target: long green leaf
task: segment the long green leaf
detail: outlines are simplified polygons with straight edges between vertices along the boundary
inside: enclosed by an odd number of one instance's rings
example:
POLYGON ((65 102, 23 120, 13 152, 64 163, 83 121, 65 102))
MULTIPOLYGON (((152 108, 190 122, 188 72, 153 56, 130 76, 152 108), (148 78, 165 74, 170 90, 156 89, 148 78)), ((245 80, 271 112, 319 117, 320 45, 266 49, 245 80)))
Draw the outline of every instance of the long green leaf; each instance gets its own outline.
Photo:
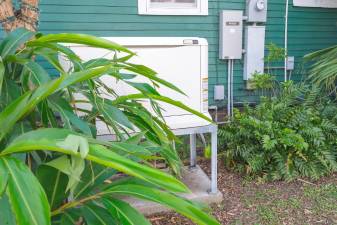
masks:
POLYGON ((75 72, 68 76, 63 76, 50 82, 44 84, 40 86, 32 92, 27 92, 23 95, 7 106, 0 114, 0 124, 2 125, 0 129, 0 141, 20 118, 30 111, 40 102, 50 95, 57 91, 59 91, 75 83, 81 82, 97 76, 105 74, 110 67, 111 66, 106 67, 96 68, 79 72, 75 72))
POLYGON ((9 202, 9 200, 7 196, 5 195, 1 196, 0 197, 0 224, 5 225, 17 225, 16 220, 15 222, 15 217, 12 211, 11 206, 9 202))
POLYGON ((5 71, 5 67, 3 62, 1 58, 0 61, 0 95, 2 95, 2 87, 4 79, 5 71))
POLYGON ((79 208, 72 208, 63 213, 60 219, 60 225, 74 225, 78 223, 81 219, 80 219, 82 215, 80 214, 82 214, 79 208))
POLYGON ((36 178, 28 168, 20 161, 16 159, 8 157, 1 157, 0 160, 1 167, 6 168, 9 174, 8 184, 7 189, 7 193, 11 206, 16 217, 17 225, 46 225, 50 224, 50 209, 46 195, 42 187, 36 178))
POLYGON ((94 163, 88 160, 84 171, 82 175, 81 180, 75 189, 74 198, 75 199, 89 195, 92 191, 95 191, 101 187, 104 182, 115 174, 117 173, 117 171, 113 169, 94 163))
POLYGON ((92 204, 87 204, 81 208, 82 212, 86 225, 106 225, 115 224, 114 219, 105 208, 101 207, 91 203, 92 204))
POLYGON ((107 193, 111 194, 115 194, 129 196, 133 196, 145 200, 156 202, 167 206, 173 209, 179 213, 189 218, 199 225, 220 225, 215 219, 204 212, 202 210, 199 206, 181 198, 169 193, 161 191, 157 189, 152 188, 139 185, 126 184, 124 185, 118 185, 108 189, 107 193))
POLYGON ((35 33, 28 30, 24 28, 19 28, 12 32, 2 41, 0 48, 1 53, 1 57, 4 58, 9 55, 14 54, 17 49, 28 40, 32 38, 35 33))
POLYGON ((120 223, 124 225, 151 225, 151 223, 141 214, 127 203, 123 201, 116 199, 110 199, 106 198, 102 200, 102 201, 104 205, 105 206, 112 216, 119 220, 120 223))
POLYGON ((159 77, 156 72, 146 66, 140 65, 135 64, 127 63, 127 65, 122 68, 125 70, 130 71, 148 78, 149 79, 153 82, 158 82, 158 83, 163 85, 184 95, 186 95, 183 91, 176 86, 171 83, 164 80, 159 77))
POLYGON ((32 61, 28 62, 29 63, 24 64, 25 69, 28 71, 31 77, 32 82, 37 85, 40 85, 47 82, 51 81, 50 75, 47 72, 44 68, 37 63, 32 61))
POLYGON ((111 41, 93 36, 85 34, 63 33, 59 33, 61 34, 50 34, 42 36, 38 38, 27 43, 28 46, 34 46, 35 44, 44 43, 72 43, 90 46, 93 47, 101 48, 120 51, 128 53, 133 54, 131 51, 126 48, 111 41))
POLYGON ((1 123, 0 132, 0 140, 6 135, 8 131, 12 129, 16 122, 20 119, 27 113, 31 111, 36 105, 47 97, 55 91, 58 87, 63 79, 62 77, 58 79, 51 82, 46 83, 38 87, 35 91, 31 92, 27 92, 23 95, 7 106, 0 114, 0 125, 1 123))
POLYGON ((61 90, 71 85, 93 78, 106 74, 107 72, 111 67, 111 65, 106 66, 90 69, 84 70, 77 72, 75 72, 66 77, 58 89, 59 90, 61 90))
POLYGON ((65 99, 56 97, 51 100, 50 99, 50 104, 54 109, 55 112, 59 112, 61 117, 62 117, 63 122, 67 125, 68 123, 69 125, 68 129, 72 129, 72 125, 76 127, 78 129, 85 134, 89 136, 93 136, 93 135, 89 126, 88 123, 83 120, 73 113, 73 109, 70 105, 65 99))
MULTIPOLYGON (((108 167, 110 167, 129 175, 139 178, 174 192, 187 192, 188 190, 186 186, 171 175, 165 173, 147 166, 142 165, 118 154, 100 145, 95 144, 91 144, 89 153, 86 157, 86 159, 108 167)), ((25 133, 17 138, 4 150, 0 154, 0 156, 16 153, 37 150, 46 150, 59 152, 71 155, 80 156, 80 152, 76 152, 72 149, 67 149, 65 145, 61 144, 65 141, 70 134, 74 134, 70 130, 51 128, 49 129, 41 129, 25 133)))
POLYGON ((66 188, 68 181, 68 180, 67 176, 60 171, 52 167, 46 165, 42 165, 38 167, 36 175, 39 181, 43 187, 47 195, 49 203, 52 209, 59 207, 67 196, 66 188))
POLYGON ((210 118, 199 112, 189 107, 178 101, 176 101, 167 97, 163 96, 153 95, 149 94, 145 95, 141 94, 133 94, 129 95, 121 96, 112 102, 114 103, 112 104, 117 104, 130 100, 135 99, 146 99, 151 98, 155 100, 164 102, 172 105, 182 109, 186 111, 196 115, 212 123, 214 122, 210 119, 210 118))
POLYGON ((8 171, 4 166, 4 164, 0 163, 0 199, 7 186, 8 179, 8 175, 9 175, 8 171))

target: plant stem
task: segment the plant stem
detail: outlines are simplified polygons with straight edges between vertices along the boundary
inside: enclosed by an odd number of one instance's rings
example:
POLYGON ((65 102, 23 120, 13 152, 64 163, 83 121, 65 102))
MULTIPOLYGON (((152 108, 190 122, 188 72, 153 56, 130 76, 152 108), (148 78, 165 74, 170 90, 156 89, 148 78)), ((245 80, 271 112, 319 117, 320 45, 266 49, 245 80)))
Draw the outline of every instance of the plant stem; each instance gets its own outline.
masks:
POLYGON ((63 205, 57 209, 51 212, 51 216, 54 216, 59 214, 66 210, 66 209, 75 207, 84 203, 88 201, 91 201, 97 199, 106 194, 108 193, 106 192, 101 192, 96 194, 76 201, 69 202, 63 205))

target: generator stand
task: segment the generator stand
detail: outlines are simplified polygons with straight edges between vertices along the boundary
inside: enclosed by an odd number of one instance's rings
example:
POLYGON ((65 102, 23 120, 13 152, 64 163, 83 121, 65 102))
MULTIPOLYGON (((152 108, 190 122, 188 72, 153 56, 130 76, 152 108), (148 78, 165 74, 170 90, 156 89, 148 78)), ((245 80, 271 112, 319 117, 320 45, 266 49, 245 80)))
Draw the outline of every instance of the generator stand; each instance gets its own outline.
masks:
POLYGON ((197 134, 201 134, 210 133, 211 135, 211 179, 210 188, 209 192, 212 194, 216 194, 218 192, 217 185, 217 125, 211 124, 203 126, 186 128, 172 129, 173 133, 178 136, 185 135, 190 135, 190 167, 192 168, 197 166, 196 153, 196 136, 197 134))

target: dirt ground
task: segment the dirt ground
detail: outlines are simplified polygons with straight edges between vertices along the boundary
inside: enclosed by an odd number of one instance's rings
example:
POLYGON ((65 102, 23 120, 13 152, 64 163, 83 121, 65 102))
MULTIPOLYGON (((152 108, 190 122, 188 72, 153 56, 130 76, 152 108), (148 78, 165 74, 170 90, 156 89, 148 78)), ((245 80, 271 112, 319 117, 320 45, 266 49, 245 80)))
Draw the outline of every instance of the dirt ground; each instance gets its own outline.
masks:
MULTIPOLYGON (((262 183, 256 180, 252 181, 239 175, 239 174, 225 170, 220 160, 219 163, 219 189, 224 195, 224 199, 220 204, 212 205, 211 210, 212 214, 223 224, 243 225, 247 224, 260 225, 319 225, 337 225, 337 173, 330 176, 314 182, 300 179, 290 183, 278 181, 278 182, 262 183)), ((175 213, 167 213, 151 216, 150 220, 153 225, 190 225, 195 224, 175 213)), ((209 162, 202 160, 199 163, 204 170, 209 174, 209 162)))

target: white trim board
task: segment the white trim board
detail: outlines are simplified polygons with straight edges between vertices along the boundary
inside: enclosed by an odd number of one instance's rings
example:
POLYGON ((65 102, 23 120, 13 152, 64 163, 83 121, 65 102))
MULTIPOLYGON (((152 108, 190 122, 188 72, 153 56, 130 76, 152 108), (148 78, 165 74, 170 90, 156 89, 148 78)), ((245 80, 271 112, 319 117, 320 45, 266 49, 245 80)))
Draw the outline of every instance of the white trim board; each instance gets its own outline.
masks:
POLYGON ((150 0, 138 0, 138 14, 143 15, 208 15, 208 0, 197 0, 197 7, 190 7, 192 8, 186 7, 151 7, 150 4, 150 0))
POLYGON ((293 0, 293 2, 294 6, 307 7, 313 7, 330 8, 337 8, 337 0, 293 0))

